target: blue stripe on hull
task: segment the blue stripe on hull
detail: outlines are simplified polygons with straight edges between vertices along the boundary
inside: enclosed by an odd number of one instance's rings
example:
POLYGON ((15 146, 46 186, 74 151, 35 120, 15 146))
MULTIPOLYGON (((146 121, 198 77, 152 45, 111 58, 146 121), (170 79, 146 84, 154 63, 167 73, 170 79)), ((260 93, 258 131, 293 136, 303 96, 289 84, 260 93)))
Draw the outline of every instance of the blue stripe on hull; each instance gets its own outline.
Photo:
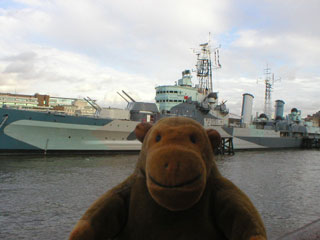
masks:
POLYGON ((3 134, 3 130, 0 136, 0 150, 41 150, 38 148, 33 146, 26 143, 22 142, 10 137, 3 134))
MULTIPOLYGON (((22 110, 12 109, 0 108, 0 120, 1 122, 3 116, 8 115, 8 119, 5 124, 6 125, 12 122, 19 120, 33 120, 51 122, 65 123, 76 124, 91 125, 102 126, 112 121, 112 119, 104 119, 92 117, 78 116, 73 116, 58 114, 43 112, 39 112, 22 110)), ((2 127, 1 131, 4 128, 2 127)))

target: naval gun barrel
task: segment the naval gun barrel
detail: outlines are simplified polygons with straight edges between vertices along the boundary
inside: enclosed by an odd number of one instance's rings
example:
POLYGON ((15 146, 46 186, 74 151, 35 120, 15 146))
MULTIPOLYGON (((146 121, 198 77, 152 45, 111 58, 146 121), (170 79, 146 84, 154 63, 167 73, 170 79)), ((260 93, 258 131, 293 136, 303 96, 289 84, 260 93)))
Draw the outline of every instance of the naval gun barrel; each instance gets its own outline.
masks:
POLYGON ((121 96, 128 104, 130 102, 118 92, 116 93, 121 96))
POLYGON ((89 97, 87 96, 88 97, 83 99, 86 101, 87 101, 87 103, 91 105, 94 109, 100 112, 102 109, 96 102, 89 97))
POLYGON ((123 89, 122 92, 133 102, 137 102, 132 98, 131 98, 123 89))

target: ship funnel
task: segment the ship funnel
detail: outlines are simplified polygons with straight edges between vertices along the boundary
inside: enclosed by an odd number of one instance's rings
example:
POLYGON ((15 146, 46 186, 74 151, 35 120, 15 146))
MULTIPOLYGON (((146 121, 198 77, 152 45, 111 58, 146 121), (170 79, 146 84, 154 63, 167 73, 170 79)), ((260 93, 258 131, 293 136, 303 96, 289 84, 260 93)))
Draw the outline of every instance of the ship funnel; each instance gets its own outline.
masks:
POLYGON ((249 124, 251 121, 252 110, 253 104, 253 100, 254 96, 252 94, 246 93, 244 94, 243 95, 242 109, 241 116, 241 123, 242 125, 249 124))
POLYGON ((284 105, 286 103, 282 100, 276 100, 275 103, 275 120, 283 120, 284 109, 284 105))

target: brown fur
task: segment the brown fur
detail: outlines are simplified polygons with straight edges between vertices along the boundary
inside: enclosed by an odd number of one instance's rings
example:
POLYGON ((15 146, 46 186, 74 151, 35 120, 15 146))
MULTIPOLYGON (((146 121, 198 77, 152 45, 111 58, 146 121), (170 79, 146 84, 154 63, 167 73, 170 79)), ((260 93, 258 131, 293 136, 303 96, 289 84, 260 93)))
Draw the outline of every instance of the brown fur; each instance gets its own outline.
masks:
POLYGON ((140 239, 203 239, 266 240, 266 234, 264 226, 259 214, 247 196, 230 181, 221 176, 215 164, 213 152, 221 140, 217 131, 213 130, 205 131, 201 125, 189 118, 166 118, 157 122, 154 126, 145 123, 137 125, 136 136, 143 143, 135 171, 128 179, 99 198, 87 211, 73 230, 70 236, 71 240, 88 239, 140 239))

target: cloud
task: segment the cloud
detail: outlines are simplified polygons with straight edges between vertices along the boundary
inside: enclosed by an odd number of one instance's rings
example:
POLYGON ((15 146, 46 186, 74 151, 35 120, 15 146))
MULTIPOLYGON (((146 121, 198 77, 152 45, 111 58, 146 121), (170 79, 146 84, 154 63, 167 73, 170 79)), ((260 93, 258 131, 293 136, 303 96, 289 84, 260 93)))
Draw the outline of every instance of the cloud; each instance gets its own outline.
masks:
POLYGON ((25 62, 34 60, 36 58, 37 54, 34 52, 30 51, 28 52, 24 52, 14 56, 5 57, 1 60, 13 61, 17 61, 16 60, 25 62))
POLYGON ((219 93, 220 99, 226 100, 231 112, 240 113, 242 94, 246 92, 254 94, 254 111, 262 112, 264 97, 263 72, 267 62, 275 74, 283 80, 274 84, 273 99, 284 99, 288 108, 294 105, 306 114, 319 110, 316 93, 318 89, 320 70, 320 31, 315 23, 320 21, 318 1, 310 0, 307 4, 292 0, 276 1, 238 1, 230 0, 224 1, 196 0, 184 1, 154 1, 144 0, 138 1, 120 0, 116 1, 34 0, 15 0, 19 7, 7 7, 0 10, 0 91, 14 91, 26 93, 47 93, 51 95, 68 97, 87 96, 98 99, 101 104, 121 106, 126 105, 116 92, 124 89, 138 101, 154 101, 155 85, 172 84, 181 77, 182 70, 194 68, 195 56, 191 50, 207 40, 209 31, 214 37, 214 45, 221 43, 221 57, 222 69, 214 72, 214 87, 219 93))
POLYGON ((33 52, 25 52, 14 56, 12 56, 3 58, 4 61, 9 62, 10 62, 5 68, 3 72, 4 73, 6 74, 11 73, 22 74, 25 76, 24 77, 33 71, 34 65, 34 61, 37 55, 33 52))
POLYGON ((137 87, 134 95, 138 101, 142 98, 138 96, 143 96, 149 100, 153 98, 154 85, 150 80, 138 75, 123 73, 107 67, 101 67, 92 59, 82 55, 72 53, 49 48, 39 48, 32 51, 34 52, 27 52, 16 55, 6 57, 5 60, 0 62, 0 69, 4 69, 0 74, 0 91, 16 91, 31 94, 37 92, 54 96, 75 97, 84 97, 88 96, 98 99, 101 105, 112 103, 123 106, 125 105, 116 93, 123 89, 131 92, 132 87, 137 87), (144 84, 148 81, 152 83, 149 85, 144 84), (102 101, 110 101, 107 103, 102 101))
POLYGON ((247 30, 238 32, 239 36, 237 40, 232 43, 232 47, 241 48, 247 51, 251 54, 254 52, 257 54, 261 54, 261 56, 266 56, 270 58, 275 57, 283 61, 285 60, 289 63, 298 67, 310 66, 317 65, 320 59, 320 36, 307 36, 299 35, 295 33, 286 33, 278 34, 275 36, 255 30, 247 30))

